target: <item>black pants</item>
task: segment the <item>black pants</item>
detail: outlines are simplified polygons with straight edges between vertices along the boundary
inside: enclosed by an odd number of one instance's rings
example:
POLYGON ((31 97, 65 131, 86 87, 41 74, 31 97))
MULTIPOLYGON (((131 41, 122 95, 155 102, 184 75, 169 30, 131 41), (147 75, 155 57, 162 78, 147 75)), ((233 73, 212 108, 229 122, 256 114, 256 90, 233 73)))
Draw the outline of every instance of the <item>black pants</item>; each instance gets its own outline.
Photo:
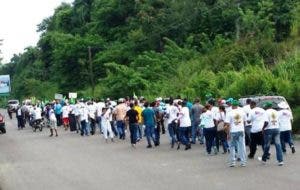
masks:
POLYGON ((95 129, 96 125, 95 127, 96 123, 96 120, 92 118, 90 118, 90 122, 91 132, 90 131, 91 135, 94 135, 95 133, 95 129))
POLYGON ((263 150, 264 143, 263 136, 262 132, 258 132, 256 133, 251 133, 250 136, 251 140, 250 143, 251 141, 250 146, 250 152, 249 157, 254 157, 255 154, 257 149, 257 145, 261 145, 263 150))
POLYGON ((17 116, 18 126, 19 130, 20 129, 25 127, 24 121, 24 118, 21 116, 17 116))
POLYGON ((216 140, 216 147, 219 152, 219 150, 220 142, 223 148, 223 152, 227 152, 228 148, 229 148, 228 146, 227 139, 227 135, 225 131, 217 131, 216 140))
POLYGON ((61 114, 55 114, 57 121, 57 126, 61 126, 62 124, 62 119, 61 114))

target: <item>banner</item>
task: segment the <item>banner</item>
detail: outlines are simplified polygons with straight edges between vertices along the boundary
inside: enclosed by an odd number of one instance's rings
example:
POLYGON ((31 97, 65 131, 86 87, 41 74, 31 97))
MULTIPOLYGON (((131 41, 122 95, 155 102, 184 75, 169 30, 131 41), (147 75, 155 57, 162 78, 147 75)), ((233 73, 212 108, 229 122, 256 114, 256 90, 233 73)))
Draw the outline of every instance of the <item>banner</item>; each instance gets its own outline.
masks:
POLYGON ((70 91, 69 96, 70 100, 71 98, 76 99, 77 97, 77 93, 71 93, 70 91))
POLYGON ((55 94, 55 99, 58 100, 62 100, 63 99, 63 95, 61 94, 55 94))
POLYGON ((10 76, 8 75, 0 75, 0 94, 9 94, 11 89, 10 88, 10 76))

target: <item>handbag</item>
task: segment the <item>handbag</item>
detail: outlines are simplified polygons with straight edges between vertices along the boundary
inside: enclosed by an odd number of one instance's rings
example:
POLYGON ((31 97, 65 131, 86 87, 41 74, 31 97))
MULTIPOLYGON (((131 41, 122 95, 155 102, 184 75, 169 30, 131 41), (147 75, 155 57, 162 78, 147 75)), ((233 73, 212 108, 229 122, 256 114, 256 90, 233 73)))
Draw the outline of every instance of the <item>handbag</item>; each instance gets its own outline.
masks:
POLYGON ((225 127, 225 123, 222 121, 218 123, 217 128, 218 133, 220 131, 224 131, 225 130, 224 125, 225 127))
POLYGON ((225 129, 225 124, 222 117, 222 115, 220 112, 221 118, 222 122, 221 120, 217 125, 217 131, 219 132, 220 131, 224 131, 225 129))

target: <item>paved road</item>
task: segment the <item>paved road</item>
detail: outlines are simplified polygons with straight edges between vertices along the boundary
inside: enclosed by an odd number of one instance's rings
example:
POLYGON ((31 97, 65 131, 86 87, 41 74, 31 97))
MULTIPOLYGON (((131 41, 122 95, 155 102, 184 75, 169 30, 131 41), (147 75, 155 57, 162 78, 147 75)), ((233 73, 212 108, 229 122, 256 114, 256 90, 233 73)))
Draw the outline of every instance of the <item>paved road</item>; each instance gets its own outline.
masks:
MULTIPOLYGON (((171 150, 168 144, 167 136, 163 136, 161 146, 150 150, 145 148, 145 141, 138 144, 136 149, 131 148, 128 142, 119 141, 106 144, 102 136, 98 135, 87 137, 82 137, 76 134, 59 129, 59 137, 48 137, 49 130, 34 133, 29 127, 21 131, 16 130, 16 120, 7 119, 7 134, 0 136, 0 190, 51 190, 55 189, 64 190, 97 190, 101 189, 144 190, 169 190, 218 189, 222 190, 227 189, 239 190, 268 189, 277 190, 297 189, 300 184, 300 157, 298 151, 294 156, 289 152, 285 158, 285 164, 282 168, 277 165, 273 155, 267 166, 263 166, 256 160, 250 160, 245 168, 238 167, 230 169, 226 164, 228 155, 206 156, 203 145, 194 145, 190 151, 178 150, 171 150)), ((296 142, 296 148, 300 147, 300 143, 296 142)), ((274 147, 272 147, 272 156, 274 153, 274 147)))

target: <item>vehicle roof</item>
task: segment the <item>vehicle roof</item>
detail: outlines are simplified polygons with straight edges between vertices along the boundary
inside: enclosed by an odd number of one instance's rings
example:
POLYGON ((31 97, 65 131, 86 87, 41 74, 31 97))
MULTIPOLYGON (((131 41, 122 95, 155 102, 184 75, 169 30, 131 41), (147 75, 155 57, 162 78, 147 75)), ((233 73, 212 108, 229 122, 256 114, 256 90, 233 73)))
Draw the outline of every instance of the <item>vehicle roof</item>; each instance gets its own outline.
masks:
POLYGON ((8 103, 15 102, 19 102, 19 100, 8 100, 8 103))

